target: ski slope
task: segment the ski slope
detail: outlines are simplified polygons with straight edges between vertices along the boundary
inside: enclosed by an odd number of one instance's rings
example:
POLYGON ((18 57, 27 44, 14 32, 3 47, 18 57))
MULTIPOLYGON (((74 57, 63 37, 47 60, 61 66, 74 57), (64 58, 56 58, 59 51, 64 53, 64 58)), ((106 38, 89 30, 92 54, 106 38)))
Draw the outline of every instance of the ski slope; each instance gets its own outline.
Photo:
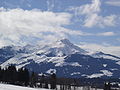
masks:
MULTIPOLYGON (((0 84, 0 90, 48 90, 48 89, 41 89, 39 88, 39 89, 35 89, 35 88, 28 88, 29 87, 15 86, 15 85, 9 85, 9 84, 0 84)), ((49 89, 50 90, 50 89, 49 89)))
MULTIPOLYGON (((0 90, 49 90, 51 89, 47 89, 33 88, 25 87, 12 85, 6 84, 0 84, 0 90)), ((75 89, 78 90, 84 90, 89 88, 79 87, 75 89)), ((90 88, 90 90, 97 90, 94 88, 90 88)), ((61 87, 57 86, 58 90, 60 90, 60 88, 61 87)), ((71 89, 72 90, 74 90, 73 86, 71 89)), ((104 90, 102 89, 96 89, 99 90, 104 90)))

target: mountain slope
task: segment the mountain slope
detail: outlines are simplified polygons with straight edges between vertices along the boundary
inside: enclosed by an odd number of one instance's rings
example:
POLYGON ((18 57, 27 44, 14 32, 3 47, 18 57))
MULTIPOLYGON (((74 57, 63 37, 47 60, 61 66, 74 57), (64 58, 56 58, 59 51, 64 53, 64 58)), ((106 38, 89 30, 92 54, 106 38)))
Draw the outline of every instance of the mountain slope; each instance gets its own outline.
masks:
POLYGON ((7 47, 0 48, 0 63, 2 63, 7 60, 13 57, 19 53, 25 53, 22 49, 22 47, 17 46, 19 47, 15 46, 5 46, 7 47))
POLYGON ((120 66, 120 59, 119 57, 108 54, 107 54, 100 52, 95 53, 91 55, 87 54, 90 53, 78 47, 73 44, 68 40, 66 39, 62 39, 64 40, 59 40, 55 42, 46 44, 40 43, 40 44, 35 46, 29 45, 27 45, 19 49, 14 49, 15 51, 13 52, 17 52, 14 56, 10 58, 3 63, 1 65, 2 68, 4 68, 12 64, 16 65, 17 68, 26 67, 30 70, 37 71, 35 72, 42 73, 49 73, 52 71, 56 72, 59 77, 81 77, 90 78, 103 77, 120 78, 120 70, 119 72, 120 66))

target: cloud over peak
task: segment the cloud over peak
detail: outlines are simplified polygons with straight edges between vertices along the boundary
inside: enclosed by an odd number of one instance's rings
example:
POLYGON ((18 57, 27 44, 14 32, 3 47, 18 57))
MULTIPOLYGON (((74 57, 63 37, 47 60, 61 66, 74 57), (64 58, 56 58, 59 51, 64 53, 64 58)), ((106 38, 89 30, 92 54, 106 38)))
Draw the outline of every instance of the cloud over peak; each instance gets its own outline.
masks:
POLYGON ((63 12, 59 13, 56 13, 48 11, 42 11, 38 9, 28 10, 18 9, 7 9, 1 8, 0 11, 0 42, 3 42, 7 45, 8 44, 25 44, 26 42, 28 43, 32 42, 29 40, 34 40, 35 44, 36 43, 38 39, 45 39, 47 40, 53 38, 55 40, 59 38, 62 38, 67 36, 68 35, 82 35, 82 33, 78 31, 73 31, 63 27, 65 25, 69 25, 71 22, 71 14, 63 12), (50 37, 52 38, 47 38, 50 37))

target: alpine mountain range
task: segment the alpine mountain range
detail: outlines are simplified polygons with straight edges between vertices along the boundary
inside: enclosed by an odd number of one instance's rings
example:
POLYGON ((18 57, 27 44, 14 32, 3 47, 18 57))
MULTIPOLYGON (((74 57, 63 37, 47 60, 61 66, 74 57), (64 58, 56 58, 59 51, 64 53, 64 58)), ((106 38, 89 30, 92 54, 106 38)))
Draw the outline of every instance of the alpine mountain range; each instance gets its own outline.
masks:
POLYGON ((42 73, 47 74, 51 73, 51 71, 55 72, 56 73, 58 77, 65 77, 78 78, 82 77, 87 78, 120 78, 120 57, 118 56, 113 55, 104 53, 102 52, 97 52, 91 53, 70 42, 68 39, 61 39, 63 40, 58 40, 54 42, 50 43, 44 43, 46 44, 40 43, 39 45, 35 45, 17 46, 6 46, 1 48, 0 51, 0 63, 1 68, 5 68, 12 64, 16 66, 17 68, 18 69, 22 67, 26 67, 27 68, 31 71, 34 71, 40 74, 42 73))

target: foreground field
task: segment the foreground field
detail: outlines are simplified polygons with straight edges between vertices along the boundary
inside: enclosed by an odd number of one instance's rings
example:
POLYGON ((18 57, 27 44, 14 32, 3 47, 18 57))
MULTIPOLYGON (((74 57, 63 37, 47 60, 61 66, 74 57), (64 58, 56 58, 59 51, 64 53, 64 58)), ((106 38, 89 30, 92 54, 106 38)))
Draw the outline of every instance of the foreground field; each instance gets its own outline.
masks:
MULTIPOLYGON (((47 89, 33 88, 25 87, 12 85, 6 84, 0 84, 0 90, 49 90, 51 89, 47 89)), ((88 88, 79 87, 77 88, 75 90, 86 90, 88 88)), ((93 88, 92 88, 89 90, 97 90, 93 88)), ((57 86, 58 90, 60 90, 59 87, 60 86, 57 86)), ((104 90, 102 89, 96 89, 99 90, 104 90)), ((75 89, 74 88, 71 89, 73 90, 75 89)))
POLYGON ((41 88, 37 89, 31 88, 19 86, 12 85, 4 84, 0 84, 0 90, 49 90, 47 89, 39 89, 41 88))

